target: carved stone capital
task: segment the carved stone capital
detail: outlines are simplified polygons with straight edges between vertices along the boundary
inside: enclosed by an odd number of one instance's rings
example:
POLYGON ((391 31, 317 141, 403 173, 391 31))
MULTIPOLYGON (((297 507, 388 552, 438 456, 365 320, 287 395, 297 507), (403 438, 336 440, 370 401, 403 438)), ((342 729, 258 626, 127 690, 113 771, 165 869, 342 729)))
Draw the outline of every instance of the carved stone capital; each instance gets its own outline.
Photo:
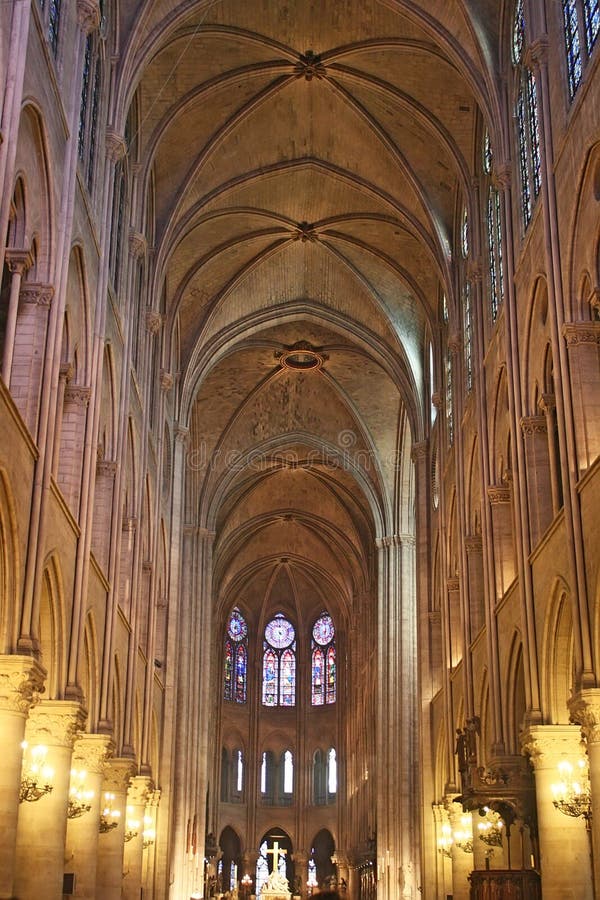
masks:
POLYGON ((510 188, 512 181, 512 170, 510 164, 505 163, 495 165, 494 168, 492 178, 492 183, 496 188, 504 190, 510 188))
POLYGON ((130 229, 129 236, 129 251, 131 256, 135 259, 139 259, 145 256, 147 248, 146 236, 141 233, 130 229))
POLYGON ((157 334, 163 323, 163 318, 161 314, 153 310, 147 310, 146 315, 146 329, 153 335, 157 334))
POLYGON ((40 695, 44 690, 45 669, 32 657, 17 655, 1 655, 0 660, 0 709, 25 716, 34 705, 39 702, 40 695))
POLYGON ((496 505, 510 502, 511 498, 511 492, 510 487, 502 486, 491 486, 487 488, 488 499, 491 505, 496 505))
POLYGON ((65 403, 69 403, 75 405, 83 407, 87 407, 89 403, 91 392, 91 388, 74 384, 68 384, 65 389, 65 396, 64 394, 65 403))
POLYGON ((25 282, 21 286, 19 298, 22 303, 31 304, 49 308, 51 304, 54 294, 54 287, 48 284, 25 282))
POLYGON ((442 407, 443 400, 441 392, 437 391, 432 394, 431 399, 432 404, 436 410, 440 410, 442 407))
POLYGON ((473 553, 482 551, 482 544, 483 544, 481 535, 472 535, 465 537, 464 542, 465 548, 467 553, 473 553))
POLYGON ((131 778, 135 771, 135 764, 131 759, 125 758, 112 758, 107 761, 104 771, 103 791, 122 794, 127 792, 131 778))
POLYGON ((131 777, 127 793, 127 798, 128 804, 141 806, 145 806, 148 798, 149 793, 153 790, 153 783, 151 778, 146 776, 137 775, 131 777))
POLYGON ((34 744, 43 744, 49 746, 72 748, 79 733, 84 730, 86 715, 80 703, 76 701, 64 700, 42 700, 38 706, 32 710, 27 723, 26 736, 29 743, 34 744))
POLYGON ((122 527, 123 532, 131 533, 135 533, 137 529, 137 523, 138 521, 136 517, 132 516, 123 518, 122 527))
POLYGON ((174 433, 175 441, 181 443, 185 442, 189 434, 189 430, 187 427, 177 424, 174 429, 174 433))
POLYGON ((459 354, 462 350, 462 339, 459 333, 455 333, 448 336, 447 346, 451 353, 455 354, 459 354))
POLYGON ((572 759, 580 754, 581 732, 578 725, 535 725, 528 728, 521 738, 521 745, 523 753, 529 756, 535 769, 554 768, 563 759, 572 759))
POLYGON ((483 275, 483 267, 481 259, 476 259, 472 258, 467 261, 466 271, 467 279, 474 284, 481 282, 483 275))
POLYGON ((541 396, 538 402, 538 407, 545 413, 550 413, 555 409, 556 405, 556 399, 555 394, 545 393, 541 395, 541 396))
POLYGON ((74 367, 70 362, 60 364, 59 373, 59 379, 67 383, 71 380, 74 374, 74 367))
POLYGON ((411 451, 411 458, 413 462, 421 461, 427 459, 428 449, 428 442, 429 441, 426 440, 413 444, 411 451))
POLYGON ((111 127, 107 127, 105 137, 107 156, 115 164, 125 157, 127 150, 127 145, 124 137, 111 127))
POLYGON ((568 701, 571 721, 581 726, 581 729, 586 738, 588 744, 600 742, 600 689, 588 688, 580 691, 568 701))
POLYGON ((97 460, 96 467, 96 471, 97 477, 103 477, 111 479, 114 479, 117 469, 117 465, 116 461, 107 460, 101 459, 103 460, 97 460))
POLYGON ((562 332, 568 346, 573 346, 581 344, 600 344, 600 322, 593 322, 565 323, 562 328, 562 332))
POLYGON ((101 15, 98 0, 77 0, 77 20, 78 24, 84 33, 87 34, 99 27, 101 20, 101 15))
POLYGON ((521 417, 520 424, 523 435, 529 436, 535 434, 547 434, 547 424, 545 415, 539 415, 535 416, 521 417))
POLYGON ((17 273, 22 275, 25 271, 29 269, 33 263, 33 257, 29 250, 10 248, 10 247, 5 250, 5 261, 11 273, 17 273))
POLYGON ((447 579, 447 589, 449 593, 454 593, 459 591, 460 581, 458 576, 454 576, 447 579))
POLYGON ((103 774, 106 762, 114 750, 114 743, 109 735, 95 734, 82 734, 75 741, 72 760, 74 768, 81 769, 94 774, 103 774))
POLYGON ((161 370, 160 377, 160 386, 162 391, 166 393, 172 389, 174 382, 174 377, 171 373, 161 370))
POLYGON ((547 65, 548 55, 549 39, 547 34, 543 34, 530 44, 525 55, 525 63, 530 69, 539 70, 543 65, 547 65))

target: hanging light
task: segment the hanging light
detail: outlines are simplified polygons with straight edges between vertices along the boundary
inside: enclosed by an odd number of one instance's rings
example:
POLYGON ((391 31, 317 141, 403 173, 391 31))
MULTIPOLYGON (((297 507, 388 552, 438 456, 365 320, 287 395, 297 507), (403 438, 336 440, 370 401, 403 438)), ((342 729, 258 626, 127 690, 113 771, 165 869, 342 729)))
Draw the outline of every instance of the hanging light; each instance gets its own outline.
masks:
POLYGON ((94 796, 94 791, 85 788, 85 782, 87 775, 86 771, 73 769, 71 772, 71 783, 69 791, 69 795, 67 813, 67 817, 71 819, 80 817, 91 809, 91 801, 94 796))
POLYGON ((53 790, 52 780, 54 776, 54 770, 46 764, 47 747, 43 745, 36 745, 29 750, 28 744, 25 740, 21 745, 24 752, 19 797, 19 802, 35 802, 53 790))
POLYGON ((100 816, 99 827, 100 833, 106 833, 112 830, 118 826, 118 821, 121 815, 120 811, 113 808, 115 797, 114 793, 106 792, 104 794, 104 806, 100 816))

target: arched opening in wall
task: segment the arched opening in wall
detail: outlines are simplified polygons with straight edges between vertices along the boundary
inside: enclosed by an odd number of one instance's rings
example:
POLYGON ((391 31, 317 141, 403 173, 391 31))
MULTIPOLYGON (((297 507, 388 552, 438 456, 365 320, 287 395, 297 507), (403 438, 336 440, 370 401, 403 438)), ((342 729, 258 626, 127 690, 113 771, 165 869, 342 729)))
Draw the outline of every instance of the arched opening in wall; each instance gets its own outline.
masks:
POLYGON ((255 887, 255 895, 259 896, 262 888, 269 876, 274 870, 274 861, 277 854, 277 870, 282 876, 286 877, 290 886, 294 885, 293 845, 289 836, 283 829, 275 827, 263 834, 259 844, 259 854, 256 866, 255 887), (278 853, 271 852, 275 849, 277 843, 278 853))
POLYGON ((544 396, 546 411, 548 448, 553 509, 555 514, 563 505, 563 486, 558 427, 555 398, 556 394, 555 385, 553 360, 551 347, 548 343, 544 361, 544 396))
POLYGON ((479 716, 480 722, 479 726, 480 730, 478 745, 478 765, 485 767, 491 747, 494 732, 492 727, 489 690, 489 681, 487 667, 483 673, 481 681, 481 686, 479 702, 479 716))
POLYGON ((15 573, 19 571, 19 566, 15 536, 15 529, 14 506, 12 495, 5 472, 1 469, 0 474, 0 653, 8 653, 16 637, 15 631, 17 626, 16 622, 11 621, 11 617, 15 616, 17 608, 15 593, 15 573))
POLYGON ((547 709, 542 710, 549 719, 551 724, 566 724, 570 722, 570 712, 567 704, 571 696, 574 684, 575 666, 572 599, 563 587, 550 608, 545 643, 544 664, 541 670, 546 673, 545 685, 546 691, 547 709))
POLYGON ((218 884, 222 893, 237 890, 237 883, 240 877, 241 865, 241 847, 240 838, 233 828, 227 826, 222 830, 219 840, 219 847, 221 851, 221 857, 218 863, 217 872, 218 884))
MULTIPOLYGON (((20 255, 23 261, 26 253, 25 238, 26 231, 25 210, 25 193, 22 179, 18 178, 15 187, 9 213, 9 221, 6 242, 6 250, 0 284, 0 371, 3 371, 4 352, 9 316, 10 297, 13 274, 10 267, 18 263, 20 255)), ((12 302, 18 302, 18 297, 14 297, 12 302)), ((12 310, 14 315, 17 310, 12 310)))
POLYGON ((115 755, 119 756, 121 752, 123 744, 123 728, 122 711, 123 707, 122 684, 120 670, 120 662, 118 654, 114 655, 111 706, 111 711, 110 711, 113 735, 113 740, 115 744, 115 755))
POLYGON ((324 828, 319 831, 314 837, 311 843, 311 859, 315 860, 316 878, 318 884, 321 889, 335 887, 336 879, 336 869, 335 865, 332 861, 332 857, 335 853, 335 842, 330 831, 324 828))
POLYGON ((510 656, 508 675, 508 683, 507 728, 507 733, 506 737, 507 751, 516 755, 520 754, 520 736, 526 711, 525 679, 522 642, 519 635, 515 634, 510 656))
POLYGON ((40 661, 46 670, 46 699, 54 699, 58 698, 61 680, 62 662, 63 653, 66 649, 62 632, 60 611, 61 602, 60 578, 56 563, 53 558, 43 571, 39 616, 39 625, 40 661))
POLYGON ((84 633, 83 652, 83 668, 81 681, 84 692, 84 700, 88 713, 88 729, 93 731, 98 719, 98 710, 97 695, 100 682, 97 660, 98 661, 96 632, 93 614, 89 612, 84 633))

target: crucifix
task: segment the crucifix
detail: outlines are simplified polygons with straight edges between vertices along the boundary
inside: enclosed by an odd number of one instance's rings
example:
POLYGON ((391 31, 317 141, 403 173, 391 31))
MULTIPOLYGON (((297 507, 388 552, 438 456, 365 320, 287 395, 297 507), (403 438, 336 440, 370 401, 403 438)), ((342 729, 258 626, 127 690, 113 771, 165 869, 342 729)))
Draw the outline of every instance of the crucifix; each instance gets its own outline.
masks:
POLYGON ((279 864, 279 856, 281 855, 285 856, 287 854, 287 850, 280 848, 277 840, 275 840, 272 849, 267 849, 266 853, 273 855, 273 872, 279 872, 278 862, 279 864))

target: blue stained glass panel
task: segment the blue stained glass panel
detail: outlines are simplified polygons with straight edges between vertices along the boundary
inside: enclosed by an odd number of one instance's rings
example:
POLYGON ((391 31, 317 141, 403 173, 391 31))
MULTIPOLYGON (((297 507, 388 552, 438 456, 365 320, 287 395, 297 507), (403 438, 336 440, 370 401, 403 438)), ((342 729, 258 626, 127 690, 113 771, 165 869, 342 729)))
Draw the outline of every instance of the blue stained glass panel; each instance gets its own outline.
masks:
POLYGON ((263 659, 263 693, 262 695, 263 705, 272 707, 277 705, 278 699, 279 667, 279 661, 277 655, 272 649, 268 649, 264 654, 263 659))
POLYGON ((562 4, 568 75, 569 93, 572 99, 580 83, 582 75, 582 64, 578 15, 577 0, 563 0, 562 4))
POLYGON ((288 649, 283 652, 281 659, 280 680, 280 706, 295 706, 295 653, 288 649))
POLYGON ((600 0, 584 0, 584 10, 585 22, 586 42, 588 54, 591 54, 600 30, 600 0))
POLYGON ((313 651, 312 658, 312 693, 311 697, 312 705, 324 705, 324 667, 325 659, 323 650, 318 648, 313 651))

